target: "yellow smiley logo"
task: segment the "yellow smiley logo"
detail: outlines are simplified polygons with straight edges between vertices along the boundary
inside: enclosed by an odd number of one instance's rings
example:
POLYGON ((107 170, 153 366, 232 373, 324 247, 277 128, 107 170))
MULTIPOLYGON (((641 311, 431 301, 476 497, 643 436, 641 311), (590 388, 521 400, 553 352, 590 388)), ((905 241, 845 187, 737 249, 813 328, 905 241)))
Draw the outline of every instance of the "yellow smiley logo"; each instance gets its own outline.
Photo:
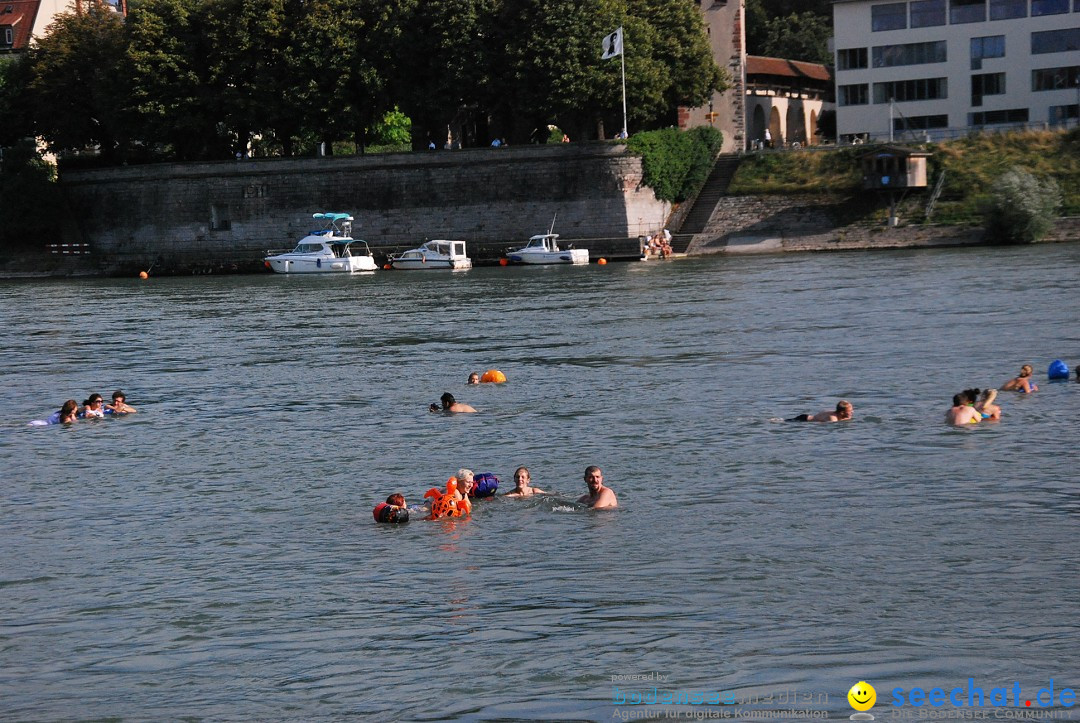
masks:
POLYGON ((876 691, 872 686, 864 681, 860 681, 849 689, 847 697, 852 708, 858 711, 866 711, 873 707, 876 701, 876 691))

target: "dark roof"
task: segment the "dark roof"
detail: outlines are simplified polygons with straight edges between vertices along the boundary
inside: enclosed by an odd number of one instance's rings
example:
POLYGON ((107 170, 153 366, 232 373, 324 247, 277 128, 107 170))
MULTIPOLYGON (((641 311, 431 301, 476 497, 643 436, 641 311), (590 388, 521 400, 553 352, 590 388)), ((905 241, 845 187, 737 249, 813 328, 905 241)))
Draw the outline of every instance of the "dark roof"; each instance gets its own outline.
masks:
POLYGON ((0 27, 9 26, 13 28, 13 45, 9 48, 5 46, 4 50, 15 51, 25 50, 28 48, 35 20, 40 4, 40 0, 0 0, 0 27))
POLYGON ((746 70, 747 76, 756 75, 767 75, 809 79, 828 82, 832 80, 832 74, 825 65, 807 62, 759 56, 746 56, 746 70))

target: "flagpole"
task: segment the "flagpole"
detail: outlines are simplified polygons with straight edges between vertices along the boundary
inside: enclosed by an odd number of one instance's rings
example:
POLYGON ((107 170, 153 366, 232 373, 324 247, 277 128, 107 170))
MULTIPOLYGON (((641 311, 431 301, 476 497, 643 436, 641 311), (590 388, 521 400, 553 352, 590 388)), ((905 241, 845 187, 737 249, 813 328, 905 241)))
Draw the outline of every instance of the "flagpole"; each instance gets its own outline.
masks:
POLYGON ((625 49, 626 43, 625 34, 623 31, 622 38, 622 51, 620 55, 622 74, 622 104, 624 123, 623 122, 622 134, 624 139, 628 138, 626 96, 625 65, 625 49))

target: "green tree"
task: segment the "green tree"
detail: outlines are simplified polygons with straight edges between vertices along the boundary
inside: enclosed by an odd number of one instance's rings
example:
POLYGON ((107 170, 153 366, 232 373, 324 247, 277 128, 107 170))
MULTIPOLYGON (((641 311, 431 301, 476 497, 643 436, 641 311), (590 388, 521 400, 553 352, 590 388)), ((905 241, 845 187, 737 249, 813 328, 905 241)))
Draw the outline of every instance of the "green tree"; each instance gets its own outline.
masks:
POLYGON ((63 208, 62 199, 56 183, 56 170, 53 164, 46 162, 37 151, 34 140, 21 140, 5 150, 0 170, 0 252, 24 249, 35 243, 40 243, 42 219, 59 220, 63 208))
POLYGON ((995 183, 988 206, 985 211, 985 227, 989 238, 995 241, 1009 243, 1028 243, 1041 240, 1051 228, 1061 205, 1061 196, 1058 184, 1051 178, 1039 179, 1021 168, 1014 167, 1001 176, 995 183))
POLYGON ((446 138, 447 127, 469 115, 477 121, 489 91, 492 71, 492 33, 498 0, 447 0, 443 2, 416 3, 402 23, 401 51, 393 75, 394 94, 403 109, 417 124, 412 142, 420 148, 430 141, 441 147, 446 138))
POLYGON ((191 160, 209 157, 208 146, 215 134, 216 106, 210 76, 205 59, 208 52, 202 4, 197 0, 145 0, 131 9, 126 24, 128 34, 127 65, 131 80, 131 99, 140 136, 174 158, 191 160))
POLYGON ((828 49, 828 42, 832 34, 831 21, 811 12, 805 12, 800 14, 791 14, 769 20, 766 27, 766 35, 762 54, 771 57, 805 61, 832 65, 832 55, 828 49))
POLYGON ((0 148, 11 146, 20 140, 33 135, 32 121, 28 111, 27 89, 30 81, 29 65, 24 56, 0 56, 0 148))
POLYGON ((96 146, 107 160, 115 160, 123 156, 129 145, 131 125, 128 71, 124 64, 126 44, 123 20, 113 11, 92 4, 83 15, 65 14, 59 16, 29 52, 30 76, 28 100, 36 131, 56 153, 96 146))

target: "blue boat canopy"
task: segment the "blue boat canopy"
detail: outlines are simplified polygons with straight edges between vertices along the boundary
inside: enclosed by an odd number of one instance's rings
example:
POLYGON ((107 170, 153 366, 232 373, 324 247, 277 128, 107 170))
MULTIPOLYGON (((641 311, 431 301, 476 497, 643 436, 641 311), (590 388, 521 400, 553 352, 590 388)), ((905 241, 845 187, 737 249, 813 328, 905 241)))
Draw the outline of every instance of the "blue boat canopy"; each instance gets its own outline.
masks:
POLYGON ((350 214, 346 213, 339 213, 328 212, 324 213, 314 213, 312 218, 326 220, 332 222, 342 221, 343 220, 350 221, 354 220, 350 214))

